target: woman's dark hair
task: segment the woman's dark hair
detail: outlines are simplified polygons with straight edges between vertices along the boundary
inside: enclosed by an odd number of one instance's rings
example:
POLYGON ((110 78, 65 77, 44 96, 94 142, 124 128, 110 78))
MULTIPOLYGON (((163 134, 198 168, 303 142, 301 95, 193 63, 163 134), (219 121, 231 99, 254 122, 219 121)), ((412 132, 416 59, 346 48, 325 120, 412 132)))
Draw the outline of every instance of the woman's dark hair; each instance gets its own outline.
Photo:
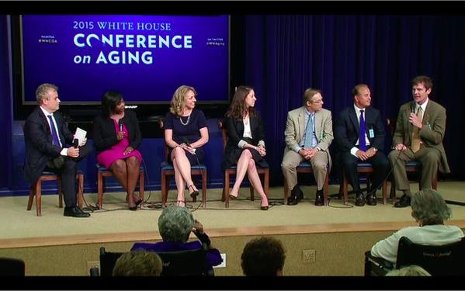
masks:
MULTIPOLYGON (((238 86, 235 91, 230 107, 227 113, 226 114, 227 117, 231 117, 234 119, 238 120, 242 120, 244 116, 244 113, 246 109, 245 103, 245 99, 250 92, 254 88, 247 86, 238 86)), ((256 114, 255 108, 251 107, 248 108, 250 117, 254 117, 256 114)))
POLYGON ((101 103, 102 103, 102 110, 104 115, 109 116, 113 113, 118 104, 123 100, 123 97, 121 93, 116 91, 111 90, 104 93, 106 94, 103 95, 101 103))

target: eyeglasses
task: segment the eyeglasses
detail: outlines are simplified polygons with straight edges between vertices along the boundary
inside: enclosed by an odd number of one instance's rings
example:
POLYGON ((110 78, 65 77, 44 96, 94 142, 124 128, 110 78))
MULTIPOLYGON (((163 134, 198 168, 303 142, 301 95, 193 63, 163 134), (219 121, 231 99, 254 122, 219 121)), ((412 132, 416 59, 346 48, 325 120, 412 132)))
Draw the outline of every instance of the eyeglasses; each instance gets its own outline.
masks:
POLYGON ((312 103, 322 103, 323 101, 323 99, 317 99, 319 100, 314 100, 310 102, 312 103))

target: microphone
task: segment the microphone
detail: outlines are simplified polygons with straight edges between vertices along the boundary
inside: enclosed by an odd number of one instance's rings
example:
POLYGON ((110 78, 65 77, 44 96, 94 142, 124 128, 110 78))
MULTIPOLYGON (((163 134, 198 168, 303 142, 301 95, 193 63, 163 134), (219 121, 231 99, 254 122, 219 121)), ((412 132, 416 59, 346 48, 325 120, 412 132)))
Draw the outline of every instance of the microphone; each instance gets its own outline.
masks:
POLYGON ((123 123, 122 119, 119 119, 119 123, 118 121, 119 125, 119 131, 122 132, 123 130, 123 123))
MULTIPOLYGON (((191 147, 191 146, 188 139, 186 138, 188 137, 183 137, 183 144, 184 142, 187 146, 191 147)), ((196 149, 193 149, 192 152, 193 155, 195 155, 195 153, 196 149)))
POLYGON ((79 140, 75 138, 76 139, 73 139, 72 145, 74 148, 78 148, 79 144, 79 140))
POLYGON ((412 102, 410 107, 411 111, 411 113, 415 114, 416 104, 416 102, 412 102))

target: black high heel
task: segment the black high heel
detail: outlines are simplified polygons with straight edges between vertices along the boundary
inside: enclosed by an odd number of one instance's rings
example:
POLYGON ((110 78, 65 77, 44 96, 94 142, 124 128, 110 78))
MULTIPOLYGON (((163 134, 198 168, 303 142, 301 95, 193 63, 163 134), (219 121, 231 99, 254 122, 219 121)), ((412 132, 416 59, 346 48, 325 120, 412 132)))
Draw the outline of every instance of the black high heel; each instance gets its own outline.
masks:
POLYGON ((199 194, 199 191, 198 190, 194 190, 193 185, 189 185, 188 188, 193 190, 194 191, 190 193, 190 195, 193 200, 193 202, 196 202, 196 199, 199 194))

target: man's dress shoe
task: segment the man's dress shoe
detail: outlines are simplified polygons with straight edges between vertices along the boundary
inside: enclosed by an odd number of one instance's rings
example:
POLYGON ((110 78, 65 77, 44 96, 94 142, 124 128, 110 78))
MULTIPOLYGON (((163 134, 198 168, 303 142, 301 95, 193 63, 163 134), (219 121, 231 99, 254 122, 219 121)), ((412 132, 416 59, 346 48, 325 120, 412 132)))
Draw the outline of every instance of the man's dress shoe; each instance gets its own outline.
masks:
POLYGON ((65 207, 64 212, 64 216, 77 217, 82 218, 86 217, 90 217, 90 214, 83 211, 80 208, 76 206, 74 207, 65 207))
POLYGON ((357 193, 356 196, 355 205, 358 206, 364 206, 365 204, 365 198, 363 194, 364 193, 357 193))
POLYGON ((323 190, 317 190, 316 195, 315 204, 314 202, 315 206, 323 206, 324 204, 324 197, 323 190))
POLYGON ((405 194, 400 198, 400 200, 395 203, 394 206, 396 208, 402 208, 410 206, 411 198, 405 194))
POLYGON ((375 194, 370 194, 369 196, 368 194, 366 200, 368 205, 373 206, 377 205, 377 201, 376 196, 375 194))
POLYGON ((303 193, 298 185, 296 185, 292 190, 289 197, 288 198, 288 205, 297 205, 303 198, 303 193))

